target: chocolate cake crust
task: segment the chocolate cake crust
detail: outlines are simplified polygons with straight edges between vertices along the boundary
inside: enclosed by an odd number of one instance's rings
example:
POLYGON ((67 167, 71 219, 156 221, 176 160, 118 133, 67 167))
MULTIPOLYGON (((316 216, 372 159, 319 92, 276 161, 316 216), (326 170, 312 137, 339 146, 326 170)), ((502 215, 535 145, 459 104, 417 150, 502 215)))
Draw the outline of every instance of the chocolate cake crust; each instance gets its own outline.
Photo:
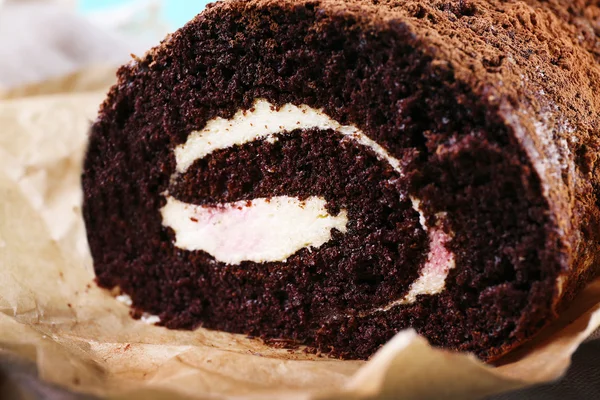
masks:
POLYGON ((399 330, 410 326, 439 346, 476 353, 481 359, 492 360, 529 338, 550 322, 583 284, 600 272, 600 180, 597 169, 600 147, 599 43, 594 27, 600 13, 593 2, 550 1, 378 1, 238 0, 216 3, 145 56, 119 69, 119 82, 111 90, 92 129, 83 177, 84 215, 99 286, 118 287, 132 298, 134 310, 158 315, 166 327, 191 329, 199 326, 266 337, 287 338, 346 358, 366 358, 399 330), (226 264, 204 251, 187 251, 177 246, 178 234, 163 223, 166 194, 186 203, 203 206, 279 196, 324 197, 329 216, 349 215, 346 233, 332 228, 330 240, 316 248, 303 248, 284 261, 226 264), (178 174, 175 150, 213 120, 232 120, 240 110, 251 114, 258 98, 267 100, 277 110, 290 104, 319 110, 342 126, 355 126, 399 161, 400 173, 372 150, 328 129, 303 129, 214 151, 178 174), (417 295, 413 302, 401 301, 437 251, 453 254, 441 291, 417 295))

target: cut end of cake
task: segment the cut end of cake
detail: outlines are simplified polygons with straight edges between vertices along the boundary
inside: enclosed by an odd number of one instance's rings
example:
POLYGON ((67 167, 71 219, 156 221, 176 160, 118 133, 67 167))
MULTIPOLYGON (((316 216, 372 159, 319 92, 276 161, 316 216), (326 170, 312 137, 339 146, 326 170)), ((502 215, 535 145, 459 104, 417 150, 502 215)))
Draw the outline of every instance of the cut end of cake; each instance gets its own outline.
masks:
MULTIPOLYGON (((474 61, 454 59, 457 45, 468 56, 483 44, 459 20, 425 2, 416 1, 439 22, 438 26, 404 3, 359 1, 234 1, 215 4, 135 64, 123 67, 92 131, 83 174, 84 214, 98 283, 105 288, 120 287, 125 294, 118 297, 148 321, 177 329, 192 329, 199 326, 269 338, 289 338, 345 358, 367 358, 402 328, 413 328, 436 346, 475 353, 484 360, 492 360, 536 334, 554 315, 559 297, 572 295, 568 249, 545 174, 531 147, 540 133, 519 118, 518 107, 507 100, 521 98, 520 88, 497 88, 487 72, 473 72, 474 61), (452 36, 438 42, 440 35, 455 31, 465 39, 458 44, 452 36), (507 107, 513 107, 514 120, 507 120, 507 107)), ((509 35, 500 23, 498 35, 509 35)))

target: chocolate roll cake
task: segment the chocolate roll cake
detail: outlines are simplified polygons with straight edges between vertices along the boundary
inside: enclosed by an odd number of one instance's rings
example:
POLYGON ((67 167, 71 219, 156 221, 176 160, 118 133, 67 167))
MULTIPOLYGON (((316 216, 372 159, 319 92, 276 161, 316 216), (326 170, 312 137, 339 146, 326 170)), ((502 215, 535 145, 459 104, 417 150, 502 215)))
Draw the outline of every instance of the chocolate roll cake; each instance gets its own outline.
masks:
POLYGON ((345 358, 367 358, 401 329, 413 328, 436 346, 476 353, 481 359, 492 360, 537 334, 600 268, 600 10, 594 1, 406 0, 234 0, 216 3, 144 56, 122 67, 92 129, 83 175, 84 216, 99 286, 119 291, 131 303, 136 316, 149 315, 167 328, 188 329, 199 327, 280 339, 345 358))

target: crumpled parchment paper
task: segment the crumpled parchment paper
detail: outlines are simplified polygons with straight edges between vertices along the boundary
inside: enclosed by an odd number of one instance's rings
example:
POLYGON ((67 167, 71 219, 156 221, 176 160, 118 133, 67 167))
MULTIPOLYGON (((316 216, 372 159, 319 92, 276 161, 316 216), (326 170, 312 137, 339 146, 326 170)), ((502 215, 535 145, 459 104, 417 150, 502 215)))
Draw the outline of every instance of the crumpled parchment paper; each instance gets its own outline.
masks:
POLYGON ((57 93, 61 87, 75 92, 79 86, 74 79, 83 79, 85 90, 96 87, 80 76, 53 82, 50 89, 41 85, 11 94, 12 99, 0 101, 0 356, 34 364, 42 380, 74 390, 109 398, 148 399, 235 399, 440 398, 468 399, 556 379, 564 373, 575 350, 600 324, 600 280, 590 284, 558 321, 529 344, 506 357, 496 366, 484 365, 472 356, 432 348, 412 330, 402 331, 367 362, 336 360, 268 346, 259 341, 242 336, 200 329, 193 332, 168 330, 131 319, 127 308, 95 285, 80 209, 81 195, 79 185, 80 167, 89 129, 106 90, 81 93, 57 93), (56 93, 51 95, 31 96, 37 93, 56 93))

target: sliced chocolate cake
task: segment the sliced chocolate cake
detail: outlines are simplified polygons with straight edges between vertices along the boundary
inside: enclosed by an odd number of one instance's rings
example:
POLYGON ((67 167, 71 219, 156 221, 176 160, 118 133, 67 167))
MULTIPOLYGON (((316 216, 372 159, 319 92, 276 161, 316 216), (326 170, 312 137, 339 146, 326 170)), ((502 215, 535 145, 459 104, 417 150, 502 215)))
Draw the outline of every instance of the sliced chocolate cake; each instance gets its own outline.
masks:
POLYGON ((590 1, 549 1, 235 0, 216 3, 143 57, 122 68, 93 128, 83 174, 85 220, 99 286, 119 289, 138 315, 146 314, 168 328, 189 329, 203 327, 269 338, 282 338, 342 357, 367 358, 402 328, 414 328, 436 346, 471 352, 490 361, 535 335, 600 268, 600 9, 590 1))

